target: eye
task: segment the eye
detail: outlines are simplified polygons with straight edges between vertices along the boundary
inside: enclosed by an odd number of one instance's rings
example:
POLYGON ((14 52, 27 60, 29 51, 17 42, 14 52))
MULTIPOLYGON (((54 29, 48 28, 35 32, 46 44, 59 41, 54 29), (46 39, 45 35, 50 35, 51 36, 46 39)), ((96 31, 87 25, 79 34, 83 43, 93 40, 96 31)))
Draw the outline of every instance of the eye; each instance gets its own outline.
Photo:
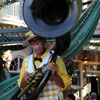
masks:
POLYGON ((36 42, 34 40, 30 40, 29 42, 30 44, 34 44, 36 42))
POLYGON ((36 40, 37 43, 40 43, 42 41, 40 40, 36 40))

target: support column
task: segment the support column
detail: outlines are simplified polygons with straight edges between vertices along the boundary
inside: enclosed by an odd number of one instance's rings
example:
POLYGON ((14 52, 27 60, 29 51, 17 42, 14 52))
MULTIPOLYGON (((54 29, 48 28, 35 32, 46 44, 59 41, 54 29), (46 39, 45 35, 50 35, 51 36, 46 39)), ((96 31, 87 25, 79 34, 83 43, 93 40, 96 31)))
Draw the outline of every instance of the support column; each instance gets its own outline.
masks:
POLYGON ((99 79, 98 82, 98 95, 100 95, 100 77, 97 79, 99 79))
MULTIPOLYGON (((80 86, 83 87, 83 66, 82 62, 80 62, 78 68, 79 66, 80 74, 80 86)), ((83 89, 81 89, 80 92, 80 100, 83 100, 83 89)))
POLYGON ((88 90, 87 87, 88 89, 87 78, 86 74, 87 70, 86 69, 87 65, 83 65, 83 88, 84 86, 83 97, 84 99, 82 100, 86 100, 88 91, 86 90, 88 90))

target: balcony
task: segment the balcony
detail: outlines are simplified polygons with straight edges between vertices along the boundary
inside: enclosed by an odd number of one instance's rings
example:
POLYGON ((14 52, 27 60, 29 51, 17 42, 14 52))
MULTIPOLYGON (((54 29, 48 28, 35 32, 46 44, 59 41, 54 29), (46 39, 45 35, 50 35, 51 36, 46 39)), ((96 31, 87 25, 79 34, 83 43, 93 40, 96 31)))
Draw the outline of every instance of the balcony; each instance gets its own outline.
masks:
POLYGON ((17 2, 10 4, 6 5, 2 8, 0 8, 0 24, 5 24, 18 26, 21 27, 19 26, 26 27, 26 25, 23 19, 22 8, 22 3, 18 2, 17 2))

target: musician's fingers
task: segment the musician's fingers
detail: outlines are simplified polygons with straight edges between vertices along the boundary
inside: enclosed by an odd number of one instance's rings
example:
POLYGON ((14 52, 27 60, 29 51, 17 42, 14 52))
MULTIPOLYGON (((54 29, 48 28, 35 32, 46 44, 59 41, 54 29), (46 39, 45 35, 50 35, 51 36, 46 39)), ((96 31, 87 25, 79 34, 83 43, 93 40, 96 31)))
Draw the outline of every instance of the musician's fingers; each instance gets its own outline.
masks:
POLYGON ((25 79, 23 78, 22 77, 21 84, 21 88, 24 88, 26 85, 25 79))
POLYGON ((24 78, 25 82, 27 81, 29 77, 26 77, 24 78))
POLYGON ((28 75, 24 75, 23 78, 25 81, 26 81, 28 77, 26 76, 28 75))
POLYGON ((52 68, 56 66, 56 64, 54 63, 49 63, 48 66, 48 68, 52 68))
POLYGON ((55 73, 56 69, 56 64, 54 63, 50 63, 47 67, 47 69, 52 71, 52 75, 55 73))
POLYGON ((26 84, 26 82, 22 80, 21 83, 21 88, 25 88, 26 84))
POLYGON ((27 76, 31 76, 32 74, 28 72, 26 72, 27 76))
POLYGON ((23 76, 23 78, 26 82, 30 76, 30 73, 26 72, 25 72, 23 76))
POLYGON ((53 75, 56 71, 56 67, 57 66, 53 67, 52 74, 53 75))
POLYGON ((53 68, 52 74, 53 76, 56 70, 55 68, 54 70, 53 68))
POLYGON ((25 74, 27 77, 31 76, 31 73, 27 72, 25 72, 25 74))

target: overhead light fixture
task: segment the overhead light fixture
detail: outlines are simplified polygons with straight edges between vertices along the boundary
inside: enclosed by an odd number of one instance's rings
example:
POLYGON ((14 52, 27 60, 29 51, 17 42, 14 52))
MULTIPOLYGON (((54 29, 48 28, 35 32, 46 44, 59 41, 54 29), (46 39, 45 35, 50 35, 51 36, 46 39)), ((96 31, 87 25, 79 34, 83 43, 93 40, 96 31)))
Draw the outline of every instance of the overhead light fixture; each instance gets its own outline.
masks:
POLYGON ((83 61, 84 64, 87 64, 89 60, 87 55, 87 51, 85 49, 83 59, 80 60, 83 61))
POLYGON ((90 43, 100 43, 100 40, 90 40, 90 43))

